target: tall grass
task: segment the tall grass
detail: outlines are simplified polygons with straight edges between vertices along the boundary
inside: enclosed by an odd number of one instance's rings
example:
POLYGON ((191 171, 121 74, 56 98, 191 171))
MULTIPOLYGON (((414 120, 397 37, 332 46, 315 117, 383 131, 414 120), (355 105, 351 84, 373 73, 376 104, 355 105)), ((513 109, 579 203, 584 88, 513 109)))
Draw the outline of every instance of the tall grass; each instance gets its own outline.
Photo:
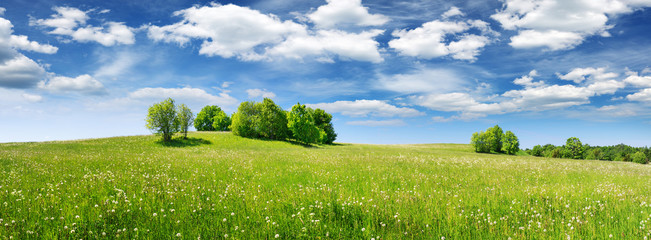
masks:
POLYGON ((94 239, 98 238, 143 239, 205 239, 224 238, 247 239, 468 239, 488 238, 517 239, 624 239, 648 239, 651 235, 651 166, 618 162, 582 161, 471 153, 471 146, 450 144, 416 145, 373 145, 347 144, 309 147, 283 142, 244 139, 225 133, 189 133, 191 139, 167 144, 160 143, 155 136, 121 137, 78 141, 0 144, 0 239, 94 239))

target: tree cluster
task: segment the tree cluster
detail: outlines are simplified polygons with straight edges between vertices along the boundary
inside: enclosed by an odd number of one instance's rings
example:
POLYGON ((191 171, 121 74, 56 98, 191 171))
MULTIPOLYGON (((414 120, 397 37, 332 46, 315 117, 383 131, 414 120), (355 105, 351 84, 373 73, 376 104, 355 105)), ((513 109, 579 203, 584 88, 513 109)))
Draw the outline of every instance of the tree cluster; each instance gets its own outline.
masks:
POLYGON ((187 138, 187 133, 189 126, 191 126, 194 120, 194 116, 192 112, 185 104, 175 105, 175 100, 169 98, 159 103, 157 103, 149 107, 146 119, 146 127, 153 132, 162 136, 163 141, 170 141, 175 133, 180 132, 184 134, 183 138, 187 138))
POLYGON ((266 98, 261 102, 257 102, 249 101, 241 103, 237 111, 232 117, 232 122, 230 127, 234 135, 251 138, 256 138, 276 140, 281 140, 292 139, 307 144, 316 143, 329 144, 333 143, 337 136, 331 122, 332 116, 326 112, 320 109, 312 109, 298 103, 288 112, 284 110, 270 99, 266 98))
POLYGON ((525 150, 527 153, 533 156, 555 158, 582 159, 591 160, 622 161, 639 163, 644 164, 648 163, 651 158, 651 148, 647 147, 632 147, 627 145, 621 144, 613 146, 591 146, 587 144, 582 144, 580 140, 576 137, 572 137, 567 139, 565 146, 557 146, 550 144, 542 145, 537 145, 530 149, 525 150))
POLYGON ((517 137, 513 132, 509 131, 504 132, 497 124, 493 127, 489 128, 485 131, 476 132, 472 134, 471 140, 471 144, 476 152, 483 153, 489 153, 493 152, 498 153, 504 153, 512 155, 516 154, 519 150, 519 141, 517 137))

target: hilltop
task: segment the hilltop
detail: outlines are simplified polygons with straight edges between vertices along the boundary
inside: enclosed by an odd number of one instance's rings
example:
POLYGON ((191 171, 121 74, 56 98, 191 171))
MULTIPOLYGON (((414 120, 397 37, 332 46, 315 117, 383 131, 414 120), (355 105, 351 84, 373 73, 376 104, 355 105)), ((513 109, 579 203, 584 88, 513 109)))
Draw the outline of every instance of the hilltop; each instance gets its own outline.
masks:
POLYGON ((512 238, 544 239, 575 238, 626 238, 641 239, 650 236, 651 204, 651 166, 631 163, 547 158, 474 153, 470 145, 458 144, 377 145, 345 144, 307 146, 285 142, 247 139, 220 132, 190 132, 188 140, 162 144, 155 135, 36 143, 0 143, 0 238, 33 238, 78 239, 82 238, 167 239, 171 238, 304 239, 443 239, 512 238))

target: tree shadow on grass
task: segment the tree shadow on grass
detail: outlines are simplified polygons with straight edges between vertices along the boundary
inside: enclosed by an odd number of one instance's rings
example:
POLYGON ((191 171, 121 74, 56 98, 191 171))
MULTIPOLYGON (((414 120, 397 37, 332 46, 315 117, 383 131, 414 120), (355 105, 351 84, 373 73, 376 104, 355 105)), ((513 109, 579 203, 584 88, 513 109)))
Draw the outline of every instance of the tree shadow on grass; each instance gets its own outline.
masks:
POLYGON ((184 138, 180 137, 178 138, 174 138, 170 141, 164 141, 160 140, 156 141, 156 144, 167 147, 190 147, 202 145, 208 145, 212 143, 211 141, 199 138, 190 137, 188 138, 184 138))

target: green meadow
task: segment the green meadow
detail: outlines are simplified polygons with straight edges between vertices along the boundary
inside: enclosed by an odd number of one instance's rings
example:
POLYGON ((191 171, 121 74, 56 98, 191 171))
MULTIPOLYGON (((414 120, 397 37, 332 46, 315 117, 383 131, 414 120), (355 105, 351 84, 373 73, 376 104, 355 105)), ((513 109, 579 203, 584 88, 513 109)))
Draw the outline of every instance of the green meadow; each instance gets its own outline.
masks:
POLYGON ((136 136, 72 141, 0 144, 0 239, 318 239, 627 239, 651 239, 651 166, 626 162, 589 161, 474 153, 470 145, 458 144, 384 145, 343 144, 306 146, 278 141, 253 140, 234 136, 230 133, 214 133, 192 132, 189 139, 162 144, 157 136, 136 136))

